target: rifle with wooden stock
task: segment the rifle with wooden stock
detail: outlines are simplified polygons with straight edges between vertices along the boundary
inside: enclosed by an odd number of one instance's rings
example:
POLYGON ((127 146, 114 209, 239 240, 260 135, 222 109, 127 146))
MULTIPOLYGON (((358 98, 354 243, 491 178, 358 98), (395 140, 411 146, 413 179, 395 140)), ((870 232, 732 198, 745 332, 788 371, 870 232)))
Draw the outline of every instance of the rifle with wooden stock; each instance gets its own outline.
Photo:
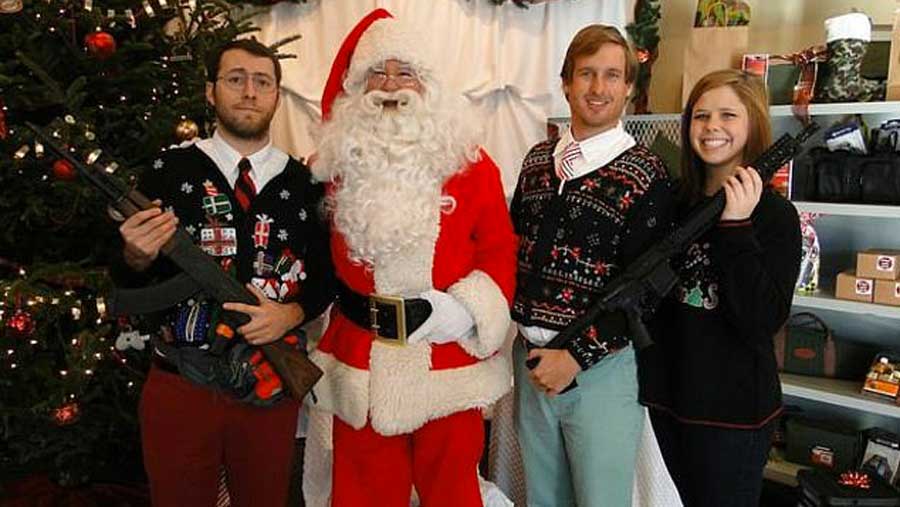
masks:
MULTIPOLYGON (((159 250, 181 269, 182 273, 154 286, 141 289, 115 289, 107 302, 107 309, 112 315, 143 314, 168 308, 201 292, 218 303, 237 302, 252 305, 258 305, 256 297, 242 284, 222 270, 218 263, 194 244, 189 234, 180 225, 173 236, 159 250)), ((72 165, 84 179, 100 191, 109 201, 111 206, 126 218, 142 210, 157 207, 154 203, 139 191, 129 187, 122 181, 90 166, 77 158, 34 124, 25 122, 45 146, 72 165)), ((271 364, 292 397, 300 401, 322 375, 322 371, 303 353, 280 340, 259 346, 264 356, 271 364)), ((249 321, 250 317, 243 313, 223 310, 219 322, 234 330, 249 321)))

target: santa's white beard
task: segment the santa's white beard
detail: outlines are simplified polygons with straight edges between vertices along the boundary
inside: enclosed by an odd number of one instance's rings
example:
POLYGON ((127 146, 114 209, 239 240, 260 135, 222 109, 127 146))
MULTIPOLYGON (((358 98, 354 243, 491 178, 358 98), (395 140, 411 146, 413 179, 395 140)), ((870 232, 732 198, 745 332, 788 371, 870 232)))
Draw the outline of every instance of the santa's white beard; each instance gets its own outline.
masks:
POLYGON ((352 259, 376 266, 382 265, 401 252, 433 245, 437 236, 442 202, 441 189, 446 179, 464 167, 467 160, 475 160, 477 153, 471 132, 465 128, 456 113, 431 107, 413 90, 404 89, 393 93, 374 91, 364 95, 342 97, 335 104, 331 121, 324 126, 313 171, 318 179, 334 181, 337 189, 328 201, 335 226, 345 239, 352 259), (396 108, 383 107, 384 101, 396 101, 396 108))

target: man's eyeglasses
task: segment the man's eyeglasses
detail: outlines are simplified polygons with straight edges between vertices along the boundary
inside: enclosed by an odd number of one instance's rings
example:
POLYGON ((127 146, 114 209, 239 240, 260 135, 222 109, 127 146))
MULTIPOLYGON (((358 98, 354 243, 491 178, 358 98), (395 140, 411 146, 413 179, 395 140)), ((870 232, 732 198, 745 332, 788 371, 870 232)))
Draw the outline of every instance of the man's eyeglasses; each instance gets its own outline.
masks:
POLYGON ((274 78, 266 74, 258 73, 248 74, 242 71, 233 71, 217 78, 217 80, 221 80, 225 86, 234 91, 243 91, 247 82, 248 78, 252 81, 254 87, 259 94, 268 94, 274 92, 277 87, 274 78))
POLYGON ((404 87, 412 86, 418 83, 419 79, 416 73, 411 69, 401 69, 395 74, 388 74, 383 68, 373 68, 368 71, 367 75, 367 79, 371 86, 379 87, 383 85, 389 80, 393 80, 397 86, 404 87))

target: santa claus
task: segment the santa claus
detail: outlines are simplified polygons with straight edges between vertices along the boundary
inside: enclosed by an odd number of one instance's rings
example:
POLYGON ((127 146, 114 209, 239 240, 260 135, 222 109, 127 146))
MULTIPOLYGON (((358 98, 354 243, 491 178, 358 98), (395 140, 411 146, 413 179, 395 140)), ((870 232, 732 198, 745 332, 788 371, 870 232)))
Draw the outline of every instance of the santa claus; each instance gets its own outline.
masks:
POLYGON ((477 121, 465 113, 461 98, 443 89, 439 66, 425 54, 422 36, 380 10, 367 17, 355 28, 339 53, 323 101, 324 124, 312 173, 331 185, 327 204, 333 227, 331 246, 340 287, 327 330, 312 357, 325 373, 315 389, 320 407, 333 413, 333 505, 408 506, 413 484, 424 506, 450 505, 460 507, 482 504, 477 474, 484 439, 482 410, 510 390, 511 375, 507 359, 498 353, 510 325, 508 306, 514 289, 516 239, 512 229, 497 167, 477 143, 477 121))

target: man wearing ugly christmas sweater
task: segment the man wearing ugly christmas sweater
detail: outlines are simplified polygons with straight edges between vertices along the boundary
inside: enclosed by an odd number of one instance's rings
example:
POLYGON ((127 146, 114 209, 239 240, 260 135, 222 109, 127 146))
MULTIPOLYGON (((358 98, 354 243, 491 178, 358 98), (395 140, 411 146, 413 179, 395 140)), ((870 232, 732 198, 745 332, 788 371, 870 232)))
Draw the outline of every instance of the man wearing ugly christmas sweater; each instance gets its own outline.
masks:
POLYGON ((119 227, 125 243, 124 259, 134 283, 175 275, 174 264, 159 256, 159 250, 179 225, 228 272, 246 284, 259 300, 259 306, 226 303, 223 308, 248 314, 251 321, 237 329, 240 338, 228 340, 222 353, 213 354, 217 316, 222 309, 200 297, 182 302, 164 315, 160 337, 154 340, 153 366, 143 389, 140 410, 143 451, 154 506, 215 506, 219 472, 224 465, 232 506, 284 505, 287 500, 299 404, 288 397, 255 346, 300 334, 298 327, 322 313, 331 299, 333 279, 326 229, 319 223, 316 208, 324 193, 321 186, 313 183, 308 169, 270 144, 269 126, 279 100, 280 65, 272 50, 252 39, 230 42, 212 55, 208 63, 207 99, 216 111, 217 129, 213 137, 184 148, 166 150, 141 179, 140 190, 164 207, 138 212, 119 227))
MULTIPOLYGON (((514 347, 516 422, 526 476, 528 504, 537 507, 567 506, 631 506, 636 458, 646 416, 638 401, 636 358, 626 325, 616 330, 591 326, 564 349, 542 348, 560 331, 589 309, 604 286, 667 231, 672 200, 671 187, 663 162, 624 131, 621 118, 637 72, 636 58, 627 42, 614 26, 590 25, 579 32, 569 46, 561 72, 562 87, 571 110, 571 126, 558 141, 545 141, 534 146, 525 158, 511 206, 514 227, 519 236, 517 289, 512 313, 520 331, 514 347), (532 370, 526 366, 526 358, 540 361, 532 370), (574 380, 578 386, 566 390, 574 380)), ((644 443, 655 447, 655 440, 645 437, 644 443)))
POLYGON ((326 372, 316 388, 320 407, 333 413, 333 483, 331 505, 407 507, 413 484, 424 506, 482 506, 477 470, 484 439, 482 410, 509 390, 511 376, 507 359, 498 354, 510 324, 508 308, 514 288, 515 239, 508 214, 497 167, 476 142, 475 122, 443 87, 439 67, 423 53, 427 45, 418 34, 378 9, 355 27, 337 55, 323 98, 324 125, 312 173, 330 186, 327 208, 333 222, 331 243, 339 289, 330 324, 312 358, 326 372))

